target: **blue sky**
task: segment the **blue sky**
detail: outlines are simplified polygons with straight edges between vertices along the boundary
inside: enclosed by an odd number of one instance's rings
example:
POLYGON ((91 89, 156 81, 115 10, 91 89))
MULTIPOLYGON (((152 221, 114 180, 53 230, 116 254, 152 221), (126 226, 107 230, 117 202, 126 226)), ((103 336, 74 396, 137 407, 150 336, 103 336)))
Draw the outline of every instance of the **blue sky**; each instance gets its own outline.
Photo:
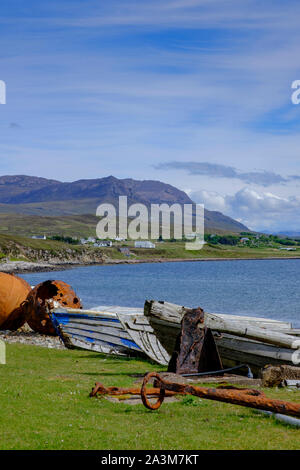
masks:
POLYGON ((68 181, 114 175, 121 178, 158 179, 184 189, 198 202, 204 202, 207 208, 221 211, 238 219, 258 230, 300 230, 300 134, 300 106, 291 103, 291 83, 300 78, 299 39, 300 4, 296 1, 212 0, 120 1, 2 0, 0 8, 0 78, 7 84, 7 105, 0 105, 0 174, 28 174, 68 181))

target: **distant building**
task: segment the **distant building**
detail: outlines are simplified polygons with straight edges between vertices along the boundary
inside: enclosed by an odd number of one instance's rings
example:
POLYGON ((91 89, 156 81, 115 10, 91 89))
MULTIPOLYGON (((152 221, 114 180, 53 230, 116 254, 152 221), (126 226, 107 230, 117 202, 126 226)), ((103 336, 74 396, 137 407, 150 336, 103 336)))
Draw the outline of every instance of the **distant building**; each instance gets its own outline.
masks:
POLYGON ((245 243, 249 241, 250 241, 250 239, 246 237, 242 238, 240 240, 241 243, 245 243))
POLYGON ((131 256, 131 254, 129 248, 125 247, 121 247, 117 250, 119 250, 119 252, 127 256, 131 256))
POLYGON ((44 234, 43 236, 39 235, 35 235, 31 237, 33 238, 31 239, 39 239, 46 240, 46 236, 44 234))
POLYGON ((97 247, 111 247, 112 245, 112 241, 108 240, 102 240, 104 241, 99 241, 93 244, 95 245, 92 246, 97 247))
POLYGON ((292 247, 280 247, 279 250, 294 251, 296 251, 296 248, 292 247))
POLYGON ((80 244, 84 245, 85 244, 90 243, 94 243, 92 244, 96 243, 96 239, 92 237, 88 237, 87 239, 85 238, 80 239, 80 244))
POLYGON ((135 241, 135 248, 155 248, 155 244, 149 241, 135 241))

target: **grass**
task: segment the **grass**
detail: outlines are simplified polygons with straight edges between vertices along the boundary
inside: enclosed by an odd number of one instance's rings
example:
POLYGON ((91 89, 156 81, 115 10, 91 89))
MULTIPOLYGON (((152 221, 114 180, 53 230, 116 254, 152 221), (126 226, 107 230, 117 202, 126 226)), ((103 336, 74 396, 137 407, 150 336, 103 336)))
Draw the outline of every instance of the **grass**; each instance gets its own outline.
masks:
POLYGON ((83 215, 78 215, 50 216, 40 215, 6 214, 1 213, 1 203, 0 206, 0 234, 13 234, 26 237, 30 237, 34 235, 42 235, 46 234, 48 236, 56 235, 84 237, 95 236, 95 231, 97 223, 99 220, 96 216, 91 214, 83 215))
MULTIPOLYGON (((125 450, 150 449, 299 449, 299 430, 278 422, 247 408, 186 396, 173 403, 164 403, 157 412, 148 411, 141 405, 131 405, 123 403, 113 403, 103 399, 89 398, 88 394, 96 381, 102 382, 106 385, 129 386, 136 380, 132 375, 144 373, 153 370, 160 371, 161 367, 139 359, 109 358, 102 355, 80 350, 55 350, 32 346, 16 344, 7 344, 7 364, 0 366, 0 378, 1 382, 0 449, 120 449, 125 450)), ((266 390, 268 396, 296 401, 300 400, 299 392, 291 392, 279 390, 266 390)))
POLYGON ((193 251, 185 250, 185 242, 172 242, 156 243, 156 249, 146 249, 130 247, 134 243, 130 242, 128 244, 130 248, 130 251, 136 255, 137 259, 149 259, 153 258, 174 259, 206 259, 215 258, 224 259, 228 258, 232 259, 249 258, 254 259, 278 257, 279 258, 287 258, 300 257, 300 247, 297 247, 295 251, 288 251, 280 250, 276 247, 259 247, 237 246, 233 247, 228 245, 213 245, 207 244, 200 250, 193 251))
POLYGON ((156 243, 155 249, 135 248, 133 241, 118 243, 114 242, 113 247, 108 247, 94 248, 93 246, 81 245, 72 245, 58 241, 27 238, 15 235, 7 234, 8 235, 0 234, 0 263, 4 258, 8 258, 13 261, 38 261, 43 262, 53 258, 65 262, 73 261, 80 262, 81 257, 85 259, 85 263, 102 262, 104 256, 107 262, 114 260, 126 261, 128 259, 146 260, 157 259, 167 260, 174 259, 184 260, 193 259, 241 259, 280 258, 284 259, 300 257, 300 246, 294 251, 290 251, 279 250, 278 247, 267 247, 269 246, 258 247, 219 245, 205 244, 202 250, 190 251, 185 249, 185 242, 172 242, 156 243), (133 255, 129 259, 119 251, 119 246, 127 246, 133 255))

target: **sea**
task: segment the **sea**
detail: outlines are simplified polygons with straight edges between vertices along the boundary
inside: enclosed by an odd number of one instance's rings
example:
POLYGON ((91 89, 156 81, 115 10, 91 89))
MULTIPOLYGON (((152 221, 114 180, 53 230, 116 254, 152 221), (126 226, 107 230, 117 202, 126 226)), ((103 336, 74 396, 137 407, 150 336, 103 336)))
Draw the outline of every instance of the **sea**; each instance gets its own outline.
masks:
POLYGON ((146 299, 162 300, 194 308, 199 306, 208 312, 255 316, 293 322, 293 326, 300 328, 300 259, 293 260, 241 260, 219 261, 174 262, 108 265, 98 265, 78 267, 67 270, 25 274, 22 275, 32 286, 49 279, 60 279, 71 285, 81 299, 85 309, 102 305, 115 305, 142 308, 146 299))

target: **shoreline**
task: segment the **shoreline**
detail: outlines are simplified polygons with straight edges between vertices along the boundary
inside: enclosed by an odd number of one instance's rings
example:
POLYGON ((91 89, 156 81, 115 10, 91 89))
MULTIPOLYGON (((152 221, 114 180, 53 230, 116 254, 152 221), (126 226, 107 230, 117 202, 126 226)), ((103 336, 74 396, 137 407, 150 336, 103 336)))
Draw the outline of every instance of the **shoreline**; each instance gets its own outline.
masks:
POLYGON ((92 266, 108 266, 124 264, 131 265, 153 263, 193 262, 207 262, 211 261, 215 262, 222 261, 244 261, 289 260, 293 260, 300 259, 300 256, 288 257, 279 257, 273 256, 271 257, 236 257, 226 258, 224 257, 220 258, 216 257, 198 258, 164 258, 124 259, 108 259, 104 262, 95 262, 85 263, 71 262, 52 264, 36 262, 12 261, 0 264, 0 271, 9 274, 22 274, 39 272, 62 271, 79 267, 92 266))

